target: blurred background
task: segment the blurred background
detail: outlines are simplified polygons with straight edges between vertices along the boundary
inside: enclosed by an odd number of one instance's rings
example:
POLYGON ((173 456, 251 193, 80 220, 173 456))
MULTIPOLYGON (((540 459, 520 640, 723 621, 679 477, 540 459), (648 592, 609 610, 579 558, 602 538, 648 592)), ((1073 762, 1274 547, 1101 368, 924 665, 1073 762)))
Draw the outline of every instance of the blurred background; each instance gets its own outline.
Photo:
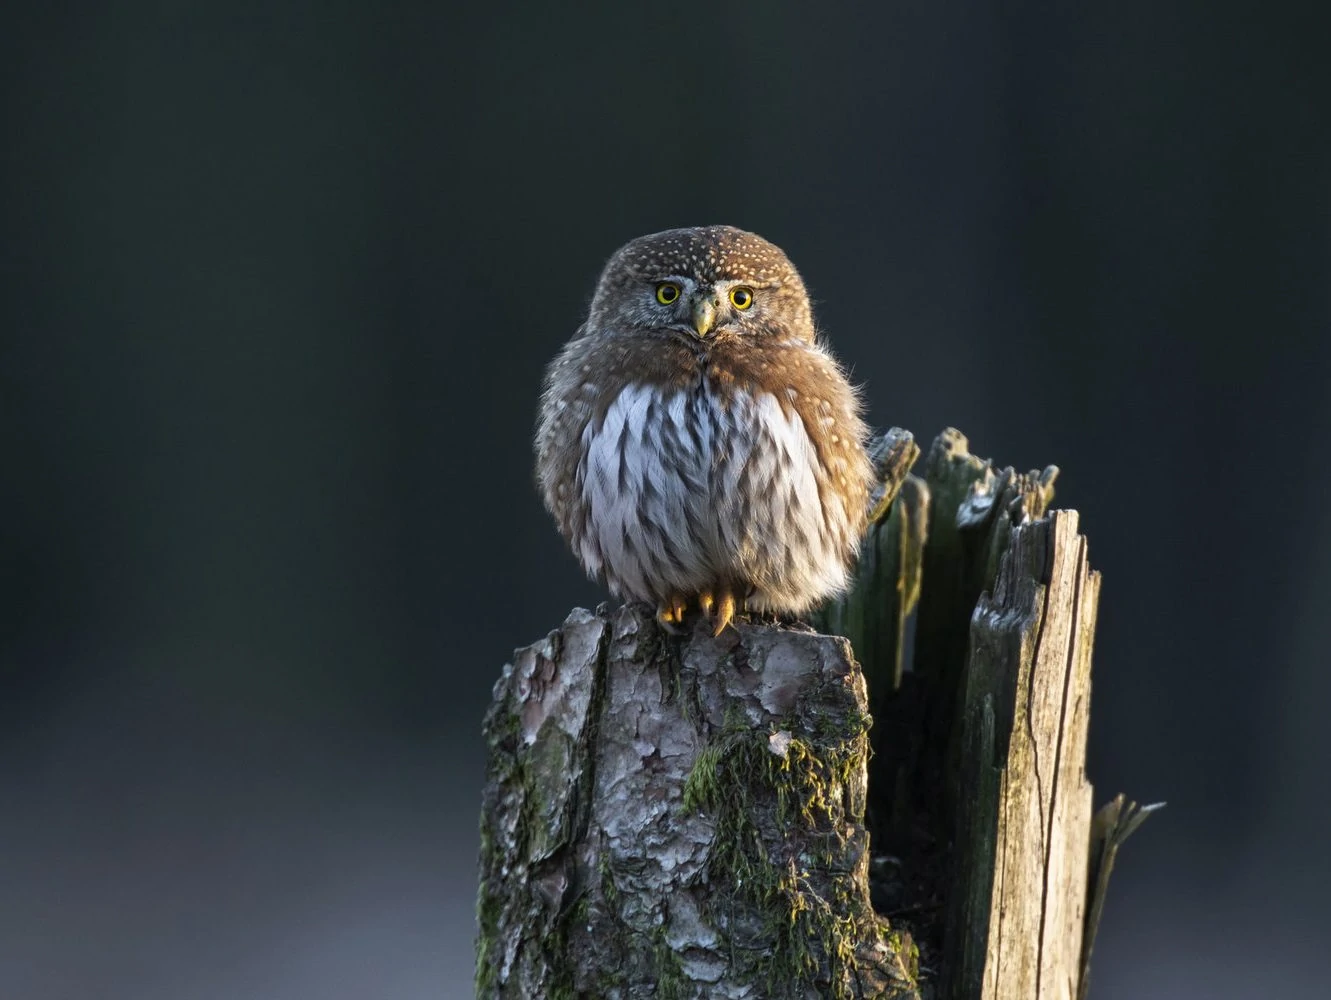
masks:
POLYGON ((976 452, 1022 468, 1059 463, 1059 504, 1080 509, 1094 564, 1104 572, 1089 769, 1098 793, 1170 802, 1124 850, 1096 954, 1092 997, 1324 997, 1331 814, 1325 711, 1331 700, 1331 464, 1331 143, 1327 25, 1315 5, 1131 1, 1080 6, 900 1, 844 9, 782 2, 663 7, 329 3, 26 5, 0 32, 0 888, 0 994, 9 999, 446 998, 470 996, 482 715, 505 658, 602 594, 583 580, 535 496, 529 446, 542 367, 578 325, 604 258, 633 235, 676 226, 727 221, 783 245, 805 276, 832 344, 865 386, 874 423, 909 427, 926 442, 949 423, 966 431, 976 452))

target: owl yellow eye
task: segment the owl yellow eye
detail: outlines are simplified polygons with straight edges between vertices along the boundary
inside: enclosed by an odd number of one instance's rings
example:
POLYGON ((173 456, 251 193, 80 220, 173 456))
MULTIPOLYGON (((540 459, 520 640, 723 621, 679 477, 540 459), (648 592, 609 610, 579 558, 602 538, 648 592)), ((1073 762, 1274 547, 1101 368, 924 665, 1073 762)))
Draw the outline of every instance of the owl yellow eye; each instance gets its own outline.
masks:
POLYGON ((740 310, 747 310, 753 304, 753 294, 751 290, 745 287, 734 287, 730 293, 730 300, 735 307, 740 310))
POLYGON ((657 301, 664 305, 669 305, 673 303, 678 299, 680 292, 679 286, 670 282, 662 282, 656 286, 656 295, 657 301))

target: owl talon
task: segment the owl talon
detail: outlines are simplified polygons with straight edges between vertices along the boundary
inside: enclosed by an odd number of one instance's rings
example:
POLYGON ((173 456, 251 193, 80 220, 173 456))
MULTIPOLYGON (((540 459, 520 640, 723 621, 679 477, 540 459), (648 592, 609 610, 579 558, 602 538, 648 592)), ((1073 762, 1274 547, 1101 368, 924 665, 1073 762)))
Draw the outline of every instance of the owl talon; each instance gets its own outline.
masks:
POLYGON ((726 627, 732 623, 736 612, 736 601, 733 594, 727 592, 722 594, 717 602, 715 617, 715 625, 712 633, 714 637, 719 637, 726 627))
POLYGON ((668 627, 682 624, 686 608, 686 602, 680 596, 673 596, 657 609, 657 618, 660 623, 668 627))
POLYGON ((699 595, 699 605, 704 615, 709 617, 712 615, 715 602, 712 592, 704 592, 699 595))

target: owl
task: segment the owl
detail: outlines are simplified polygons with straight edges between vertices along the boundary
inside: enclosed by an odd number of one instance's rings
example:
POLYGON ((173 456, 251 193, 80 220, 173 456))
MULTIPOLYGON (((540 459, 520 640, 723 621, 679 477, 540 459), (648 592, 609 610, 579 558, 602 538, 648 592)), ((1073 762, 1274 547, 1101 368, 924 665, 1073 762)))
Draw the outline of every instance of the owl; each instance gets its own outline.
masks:
POLYGON ((754 234, 725 225, 671 230, 634 239, 612 255, 599 279, 586 321, 547 369, 535 442, 537 482, 546 506, 587 574, 604 581, 616 597, 653 603, 660 621, 673 628, 697 608, 718 636, 740 610, 798 614, 844 589, 866 521, 873 470, 865 451, 866 432, 856 392, 815 331, 810 301, 801 278, 781 248, 754 234))

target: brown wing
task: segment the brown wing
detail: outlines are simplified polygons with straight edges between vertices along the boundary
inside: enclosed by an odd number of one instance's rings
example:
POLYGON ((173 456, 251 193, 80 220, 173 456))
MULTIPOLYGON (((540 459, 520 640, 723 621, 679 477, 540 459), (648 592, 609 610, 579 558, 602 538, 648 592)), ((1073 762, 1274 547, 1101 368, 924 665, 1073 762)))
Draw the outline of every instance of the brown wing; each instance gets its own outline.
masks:
POLYGON ((568 343, 547 369, 544 380, 540 415, 534 444, 536 454, 535 475, 546 507, 554 517, 565 537, 573 541, 575 522, 580 520, 578 470, 583 451, 582 442, 584 430, 595 414, 601 393, 590 364, 596 339, 585 336, 585 327, 568 343))
POLYGON ((794 410, 801 419, 819 458, 819 492, 825 510, 840 509, 844 514, 850 549, 856 546, 865 526, 869 493, 873 479, 873 468, 864 450, 868 431, 860 416, 861 407, 857 393, 834 358, 819 345, 805 341, 766 342, 758 344, 738 340, 716 358, 713 370, 720 385, 753 386, 774 396, 787 412, 794 410))

